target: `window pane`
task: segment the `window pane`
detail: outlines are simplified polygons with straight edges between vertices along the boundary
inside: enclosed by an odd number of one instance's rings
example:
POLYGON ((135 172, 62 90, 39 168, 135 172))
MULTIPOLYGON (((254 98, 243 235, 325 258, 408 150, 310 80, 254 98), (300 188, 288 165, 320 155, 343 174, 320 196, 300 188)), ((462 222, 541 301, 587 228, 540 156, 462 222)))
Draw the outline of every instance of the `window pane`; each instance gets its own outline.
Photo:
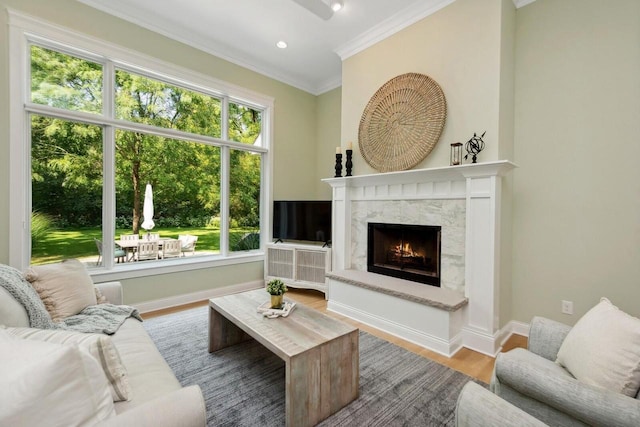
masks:
POLYGON ((163 82, 120 70, 116 70, 116 117, 120 119, 157 126, 164 128, 172 128, 187 132, 219 138, 221 134, 221 103, 219 99, 193 91, 170 85, 163 82))
POLYGON ((160 239, 177 239, 188 235, 193 237, 183 239, 185 256, 219 253, 220 243, 220 148, 208 145, 165 138, 141 133, 120 130, 116 131, 116 239, 125 234, 140 234, 140 238, 145 239, 148 231, 159 234, 160 239), (153 227, 143 228, 144 216, 145 190, 147 183, 151 184, 153 203, 153 227), (197 236, 195 245, 185 243, 197 236))
POLYGON ((229 203, 230 217, 229 248, 231 252, 259 249, 260 245, 260 201, 261 179, 261 155, 238 150, 230 150, 230 196, 229 203))
POLYGON ((42 264, 58 262, 66 258, 77 258, 91 266, 98 264, 98 248, 94 239, 102 239, 102 187, 103 183, 102 166, 102 129, 97 126, 33 115, 31 119, 31 132, 32 144, 31 157, 32 203, 31 236, 32 241, 31 264, 42 264))
POLYGON ((32 102, 59 108, 94 113, 102 113, 102 98, 103 76, 102 65, 72 56, 37 46, 31 46, 31 98, 32 102))
POLYGON ((262 112, 240 104, 233 103, 229 103, 229 121, 228 125, 229 140, 253 145, 262 146, 262 141, 261 134, 262 112))

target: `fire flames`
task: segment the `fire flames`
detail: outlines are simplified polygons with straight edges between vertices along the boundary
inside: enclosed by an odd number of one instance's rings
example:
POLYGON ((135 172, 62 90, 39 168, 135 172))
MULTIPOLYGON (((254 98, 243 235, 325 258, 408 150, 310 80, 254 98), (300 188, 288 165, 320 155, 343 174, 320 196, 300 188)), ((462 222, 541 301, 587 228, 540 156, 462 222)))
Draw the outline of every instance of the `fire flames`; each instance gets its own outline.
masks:
POLYGON ((401 243, 395 246, 394 252, 396 256, 403 258, 420 258, 423 256, 419 253, 414 251, 409 243, 405 242, 404 244, 401 243))

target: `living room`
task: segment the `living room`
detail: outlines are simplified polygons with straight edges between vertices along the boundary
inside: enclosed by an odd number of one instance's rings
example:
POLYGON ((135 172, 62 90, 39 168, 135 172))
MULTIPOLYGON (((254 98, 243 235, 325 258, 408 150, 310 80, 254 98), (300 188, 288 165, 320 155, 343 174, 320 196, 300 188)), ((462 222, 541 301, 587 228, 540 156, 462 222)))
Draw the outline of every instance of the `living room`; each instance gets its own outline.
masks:
MULTIPOLYGON (((639 144, 631 142, 640 129, 640 53, 637 42, 640 33, 639 6, 635 0, 537 0, 529 3, 507 0, 457 0, 408 27, 343 60, 340 86, 317 94, 302 90, 76 1, 1 0, 3 33, 0 106, 2 174, 0 228, 5 239, 0 247, 0 262, 18 267, 27 267, 16 260, 14 195, 16 183, 11 171, 15 130, 11 128, 10 67, 12 59, 9 31, 12 19, 6 9, 97 40, 122 47, 274 100, 270 200, 331 200, 333 188, 321 179, 333 177, 335 148, 354 142, 353 176, 376 174, 358 152, 358 127, 365 106, 377 89, 394 77, 407 72, 425 73, 441 85, 447 100, 447 121, 441 136, 430 155, 413 169, 449 168, 451 144, 486 131, 486 148, 478 155, 480 164, 508 160, 517 166, 502 178, 498 265, 495 279, 497 300, 493 334, 501 338, 511 333, 526 334, 532 317, 541 316, 572 325, 604 296, 631 316, 640 316, 637 305, 640 237, 639 173, 633 162, 640 156, 639 144), (562 301, 573 302, 573 314, 562 314, 562 301)), ((181 271, 110 272, 94 274, 94 282, 121 280, 125 303, 149 311, 206 299, 227 290, 257 288, 264 280, 264 262, 261 256, 181 271)))

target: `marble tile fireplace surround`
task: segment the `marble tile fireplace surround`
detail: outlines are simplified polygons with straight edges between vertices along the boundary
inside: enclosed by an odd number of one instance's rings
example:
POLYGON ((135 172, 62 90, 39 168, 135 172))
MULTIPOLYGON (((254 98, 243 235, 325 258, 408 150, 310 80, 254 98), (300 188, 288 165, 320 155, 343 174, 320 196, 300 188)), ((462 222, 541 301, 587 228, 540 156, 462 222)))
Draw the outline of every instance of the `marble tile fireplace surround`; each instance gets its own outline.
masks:
POLYGON ((323 180, 333 188, 332 272, 328 276, 328 309, 391 333, 442 354, 451 356, 463 346, 493 356, 499 351, 499 250, 501 178, 516 166, 507 160, 495 162, 328 179, 323 180), (367 271, 367 243, 369 223, 420 225, 440 227, 440 287, 373 273, 367 271))

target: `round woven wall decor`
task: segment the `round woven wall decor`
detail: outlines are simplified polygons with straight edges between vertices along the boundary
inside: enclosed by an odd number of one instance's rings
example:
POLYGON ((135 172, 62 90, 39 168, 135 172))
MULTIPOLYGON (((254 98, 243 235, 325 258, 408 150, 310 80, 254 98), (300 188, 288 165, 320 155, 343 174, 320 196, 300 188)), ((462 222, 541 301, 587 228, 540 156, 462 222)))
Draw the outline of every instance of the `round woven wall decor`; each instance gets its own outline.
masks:
POLYGON ((443 91, 437 83, 428 76, 416 73, 406 73, 390 80, 377 90, 365 108, 359 124, 358 142, 361 154, 369 165, 380 172, 406 170, 415 166, 427 157, 439 139, 446 119, 446 102, 443 91))

